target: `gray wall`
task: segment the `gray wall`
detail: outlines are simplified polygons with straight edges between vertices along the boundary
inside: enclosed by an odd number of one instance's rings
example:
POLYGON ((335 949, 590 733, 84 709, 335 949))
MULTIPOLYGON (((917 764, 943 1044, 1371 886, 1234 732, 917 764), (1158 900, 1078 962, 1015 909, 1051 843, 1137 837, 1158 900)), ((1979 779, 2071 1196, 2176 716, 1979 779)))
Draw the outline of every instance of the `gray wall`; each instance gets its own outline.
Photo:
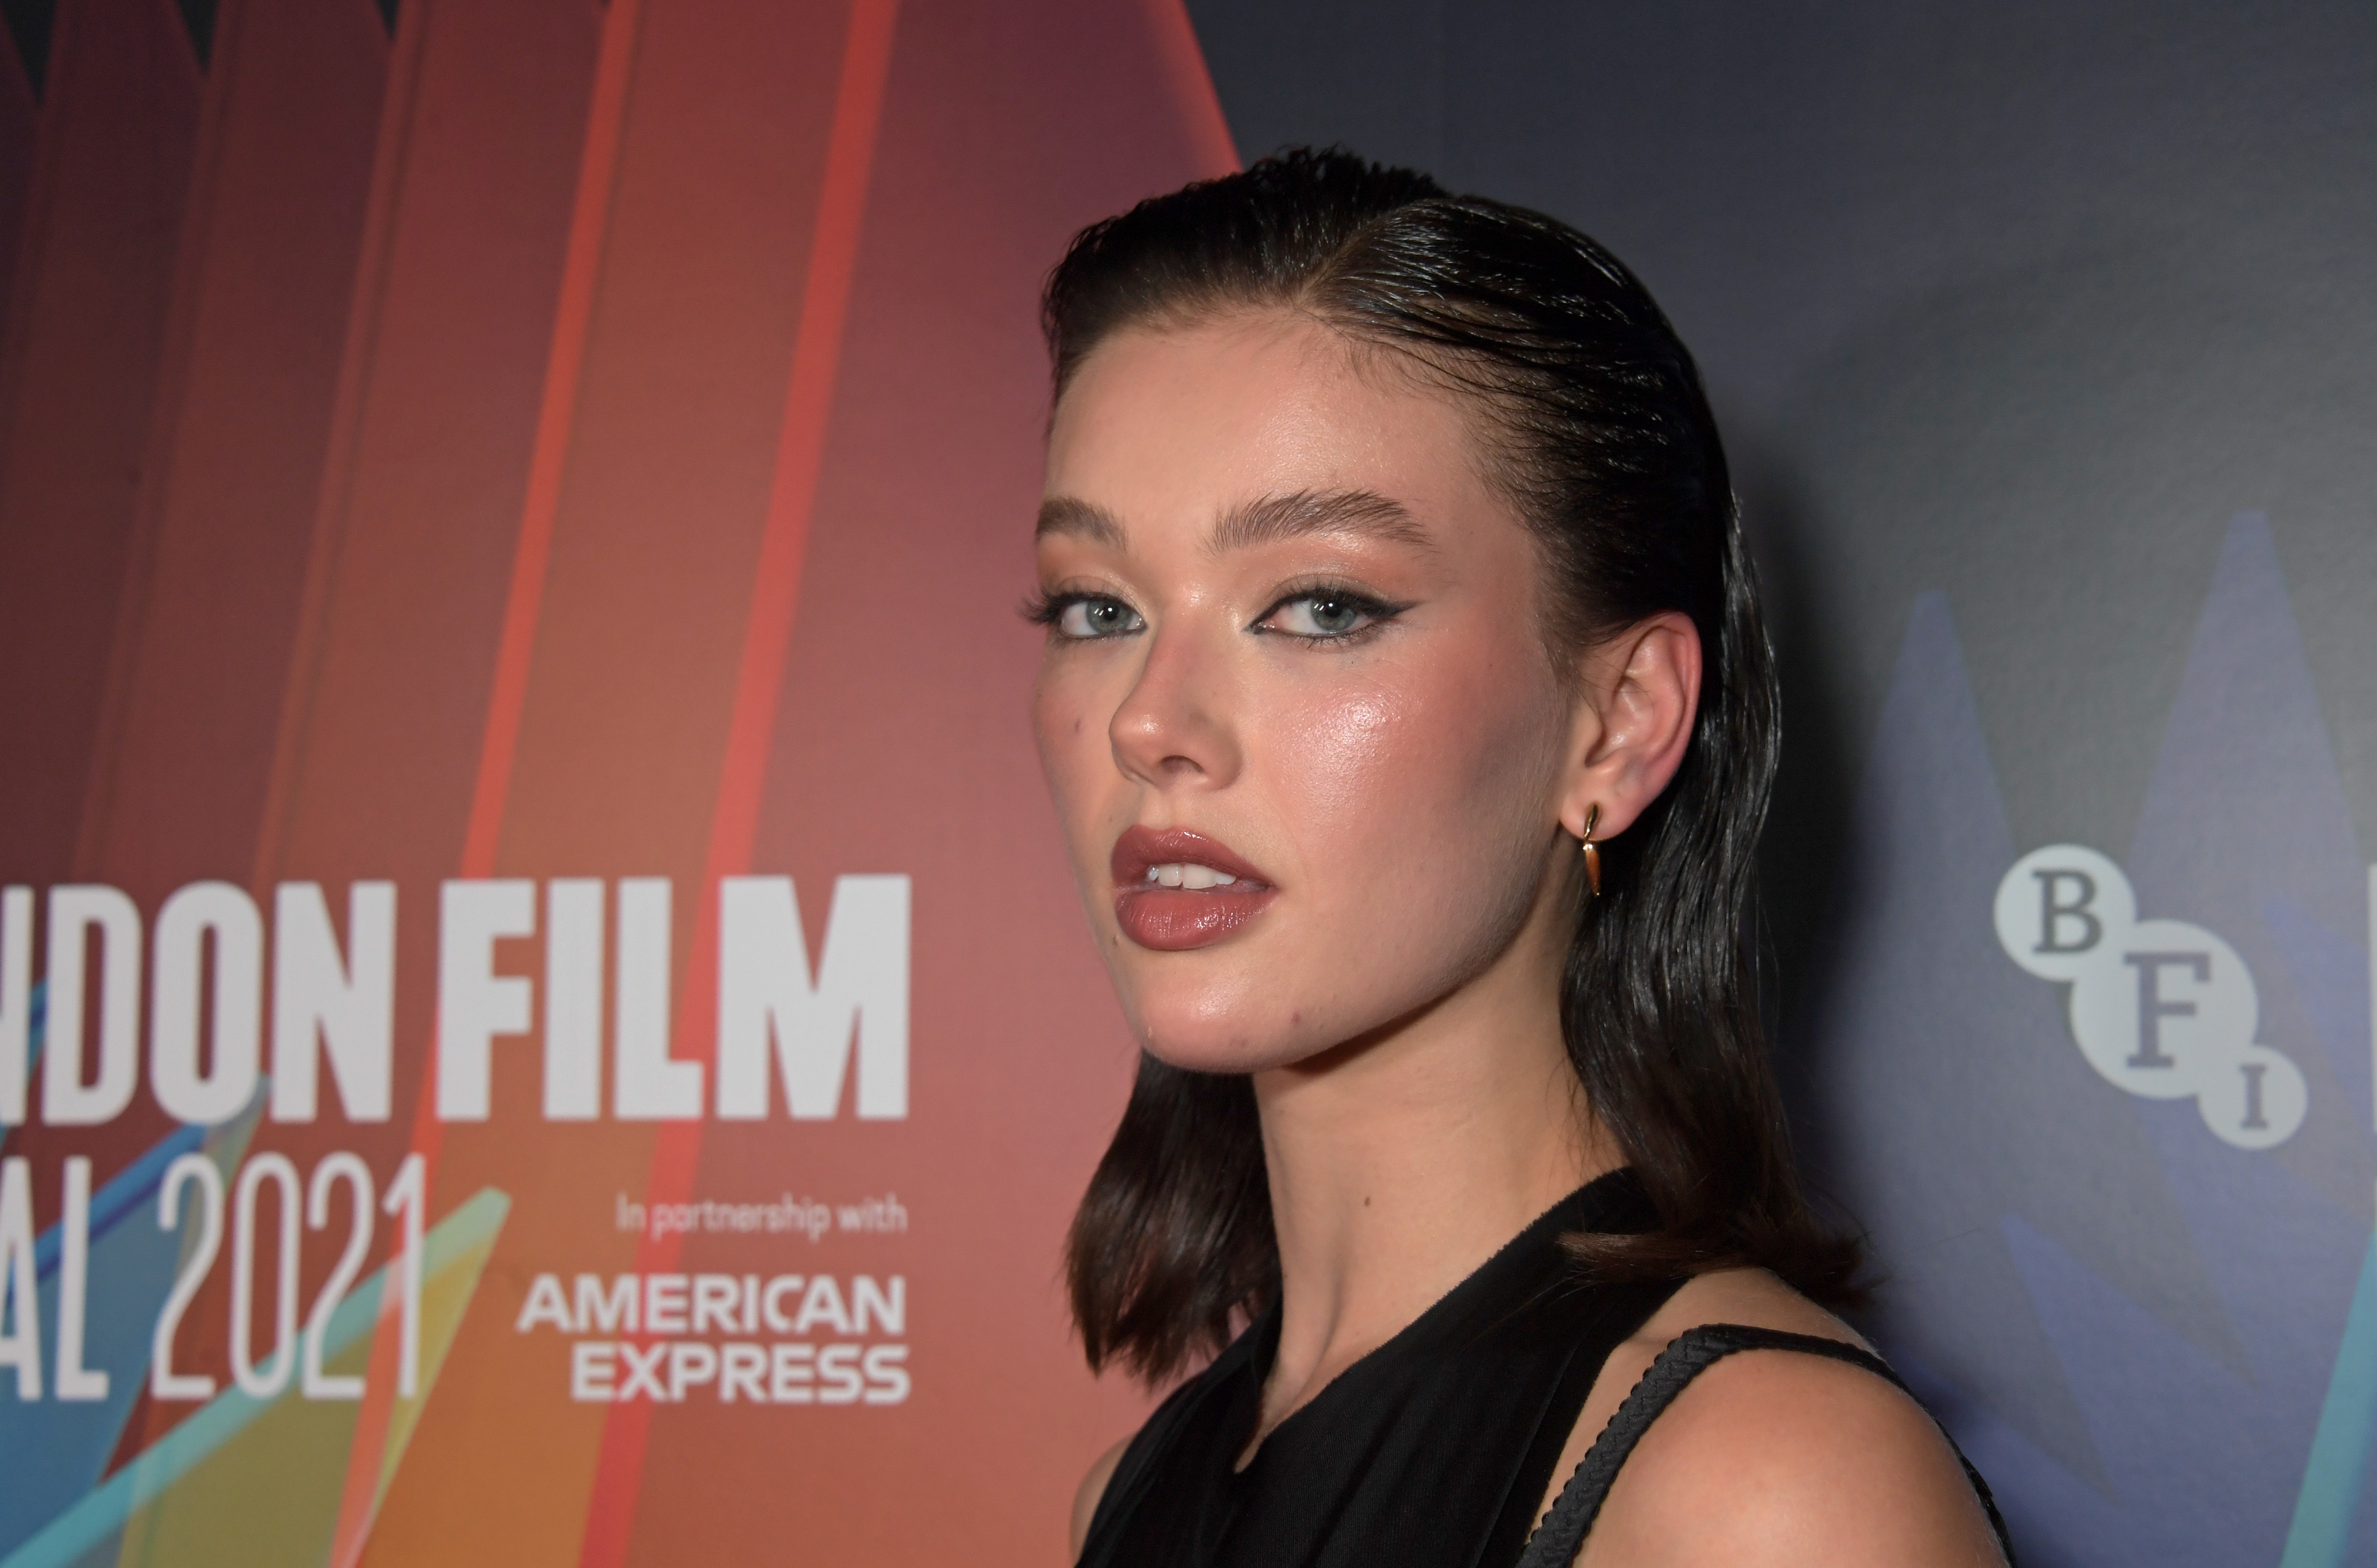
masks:
POLYGON ((2328 1399, 2370 1224, 2368 971, 2335 972, 2368 937, 2359 879, 2377 827, 2377 7, 2184 4, 1446 6, 1399 0, 1190 0, 1241 153, 1333 141, 1567 218, 1613 247, 1649 282, 1700 359, 1728 439, 1786 660, 1787 742, 1769 885, 1792 1078, 1814 1166, 1873 1229, 1893 1279, 1875 1321, 2008 1490, 2031 1560, 2236 1562, 2377 1552, 2370 1520, 2352 1521, 2367 1421, 2328 1399), (2301 1063, 2312 1107, 2301 1132, 2265 1156, 2207 1139, 2192 1108, 2129 1097, 2082 1064, 2054 988, 2018 971, 1988 935, 1988 898, 2013 854, 2061 840, 2124 859, 2150 914, 2204 922, 2239 947, 2261 986, 2262 1041, 2301 1063), (2126 1384, 2101 1383, 2126 1310, 2170 1338, 2126 1384), (2270 1183, 2271 1226, 2221 1207, 2270 1183), (1967 1230, 1985 1254, 1942 1264, 1967 1230))

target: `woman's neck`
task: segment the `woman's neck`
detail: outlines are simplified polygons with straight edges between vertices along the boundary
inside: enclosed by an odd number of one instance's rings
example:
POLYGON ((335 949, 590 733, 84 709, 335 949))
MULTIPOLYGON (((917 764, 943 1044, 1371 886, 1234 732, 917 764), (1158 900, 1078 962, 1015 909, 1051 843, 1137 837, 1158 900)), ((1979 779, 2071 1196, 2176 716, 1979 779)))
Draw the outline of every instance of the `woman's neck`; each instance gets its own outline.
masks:
POLYGON ((1500 966, 1379 1038, 1352 1043, 1315 1062, 1259 1074, 1255 1079, 1282 1268, 1284 1311, 1278 1350, 1264 1394, 1262 1430, 1266 1431, 1354 1361, 1400 1331, 1541 1214, 1586 1182, 1620 1163, 1614 1143, 1588 1109, 1561 1040, 1554 987, 1530 965, 1500 966))

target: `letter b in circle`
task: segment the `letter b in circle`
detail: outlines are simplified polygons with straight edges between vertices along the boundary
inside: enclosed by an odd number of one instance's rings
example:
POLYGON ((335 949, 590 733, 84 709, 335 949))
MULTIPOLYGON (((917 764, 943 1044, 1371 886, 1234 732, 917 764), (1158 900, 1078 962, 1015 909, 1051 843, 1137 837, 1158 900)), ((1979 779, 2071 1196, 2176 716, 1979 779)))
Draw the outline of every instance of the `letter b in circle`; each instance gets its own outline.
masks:
POLYGON ((2096 879, 2081 870, 2050 867, 2037 869, 2032 873, 2040 889, 2039 939, 2032 950, 2037 954, 2058 956, 2089 952, 2104 938, 2104 921, 2092 909, 2098 892, 2096 879), (2066 923, 2077 928, 2067 934, 2066 923))
POLYGON ((2021 858, 2002 877, 1995 898, 1994 923, 2001 944, 2013 960, 2033 975, 2054 981, 2074 981, 2084 968, 2102 965, 2108 942, 2119 943, 2136 923, 2135 898, 2125 873, 2107 857, 2084 845, 2046 846, 2021 858))

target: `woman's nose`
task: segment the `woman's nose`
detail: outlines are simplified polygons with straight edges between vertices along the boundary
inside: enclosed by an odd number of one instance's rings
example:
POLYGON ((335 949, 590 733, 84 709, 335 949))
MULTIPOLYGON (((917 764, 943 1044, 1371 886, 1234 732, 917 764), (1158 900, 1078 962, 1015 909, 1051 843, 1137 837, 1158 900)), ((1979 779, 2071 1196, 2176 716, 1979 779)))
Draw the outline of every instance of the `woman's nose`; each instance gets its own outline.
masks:
POLYGON ((1157 790, 1199 786, 1218 789, 1234 779, 1242 763, 1235 724, 1226 717, 1237 707, 1222 690, 1229 684, 1227 649, 1212 646, 1212 635, 1178 622, 1148 633, 1147 657, 1109 723, 1109 738, 1116 765, 1127 776, 1157 790))

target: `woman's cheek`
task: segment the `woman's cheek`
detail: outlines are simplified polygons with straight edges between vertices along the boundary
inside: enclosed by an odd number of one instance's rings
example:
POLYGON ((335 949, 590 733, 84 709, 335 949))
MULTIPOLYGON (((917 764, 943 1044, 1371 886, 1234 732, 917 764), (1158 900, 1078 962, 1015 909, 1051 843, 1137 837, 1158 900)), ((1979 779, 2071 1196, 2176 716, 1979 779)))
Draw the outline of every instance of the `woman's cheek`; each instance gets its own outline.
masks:
POLYGON ((1035 742, 1058 821, 1085 886, 1093 862, 1102 863, 1102 857, 1088 841, 1097 834, 1105 775, 1113 771, 1104 727, 1093 711, 1093 694, 1081 682, 1044 675, 1033 695, 1033 714, 1035 742))
POLYGON ((1286 772, 1307 859, 1353 871, 1357 878, 1392 869, 1400 881, 1444 857, 1436 852, 1480 828, 1481 807, 1498 821, 1508 816, 1511 782, 1507 716, 1493 713, 1489 696, 1416 671, 1401 671, 1409 680, 1375 683, 1300 712, 1291 729, 1296 757, 1286 772))
POLYGON ((1517 893, 1504 883, 1533 878, 1526 861, 1541 808, 1533 781, 1548 778, 1558 753, 1557 725, 1520 683, 1462 678, 1477 672, 1440 667, 1393 685, 1380 684, 1302 713, 1305 751, 1289 784, 1301 858, 1333 883, 1327 903, 1361 929, 1338 933, 1378 953, 1410 955, 1412 942, 1497 924, 1517 893))
POLYGON ((1060 783, 1065 764, 1060 741, 1070 730, 1069 719, 1078 711, 1068 700, 1061 681, 1055 673, 1045 669, 1032 689, 1031 716, 1034 742, 1045 773, 1053 788, 1060 783))
POLYGON ((1407 698, 1392 690, 1369 687, 1325 700, 1289 707, 1268 739, 1274 775, 1288 782, 1303 830, 1332 836, 1330 826, 1351 815, 1357 820, 1392 816, 1395 802, 1391 792, 1400 769, 1395 766, 1399 731, 1409 731, 1407 698))

